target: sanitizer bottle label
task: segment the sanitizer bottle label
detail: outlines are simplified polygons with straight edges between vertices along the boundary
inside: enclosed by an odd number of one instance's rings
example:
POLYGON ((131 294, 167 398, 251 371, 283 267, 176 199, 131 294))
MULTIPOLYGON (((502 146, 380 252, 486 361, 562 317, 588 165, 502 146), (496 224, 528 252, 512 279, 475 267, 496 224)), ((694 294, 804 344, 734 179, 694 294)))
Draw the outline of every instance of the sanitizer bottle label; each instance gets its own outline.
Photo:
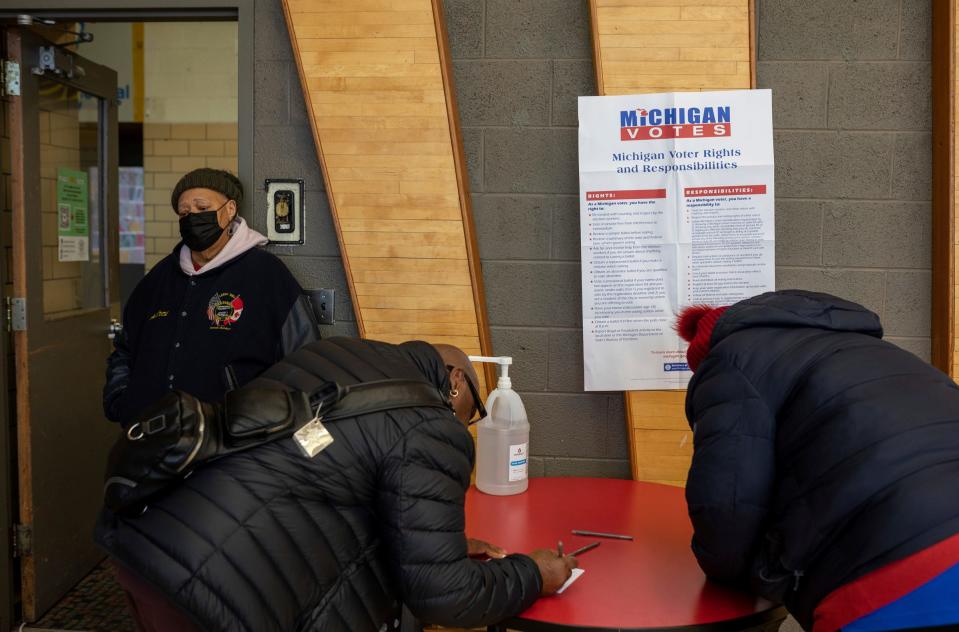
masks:
POLYGON ((509 456, 509 481, 514 482, 523 480, 527 478, 528 466, 528 443, 510 445, 509 456))

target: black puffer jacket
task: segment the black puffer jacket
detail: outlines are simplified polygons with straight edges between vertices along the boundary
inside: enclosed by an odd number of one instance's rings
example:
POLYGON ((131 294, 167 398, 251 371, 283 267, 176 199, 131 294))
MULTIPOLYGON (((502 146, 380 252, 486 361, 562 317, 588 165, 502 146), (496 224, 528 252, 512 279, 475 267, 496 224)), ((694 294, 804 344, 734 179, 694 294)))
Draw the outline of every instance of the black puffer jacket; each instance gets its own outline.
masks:
MULTIPOLYGON (((540 595, 541 577, 535 563, 523 554, 488 562, 468 560, 463 506, 474 457, 472 437, 451 412, 435 408, 410 408, 340 420, 327 425, 335 442, 313 459, 304 458, 290 439, 275 442, 210 463, 150 506, 144 514, 131 520, 103 512, 96 538, 114 559, 160 589, 205 629, 260 632, 278 630, 373 632, 394 619, 401 600, 421 619, 434 623, 472 627, 495 622, 525 610, 540 595)), ((267 371, 251 385, 278 384, 312 393, 323 380, 335 380, 342 385, 387 378, 423 379, 445 392, 451 387, 441 358, 431 346, 420 341, 396 345, 355 339, 335 338, 307 345, 267 371)))
POLYGON ((890 562, 900 559, 959 532, 959 389, 951 379, 913 355, 883 340, 878 316, 858 305, 824 294, 796 291, 765 294, 733 305, 718 320, 712 334, 710 351, 689 384, 685 410, 694 430, 695 450, 686 492, 694 530, 693 549, 706 574, 717 579, 753 583, 762 594, 784 603, 804 626, 810 627, 814 608, 832 590, 890 562))

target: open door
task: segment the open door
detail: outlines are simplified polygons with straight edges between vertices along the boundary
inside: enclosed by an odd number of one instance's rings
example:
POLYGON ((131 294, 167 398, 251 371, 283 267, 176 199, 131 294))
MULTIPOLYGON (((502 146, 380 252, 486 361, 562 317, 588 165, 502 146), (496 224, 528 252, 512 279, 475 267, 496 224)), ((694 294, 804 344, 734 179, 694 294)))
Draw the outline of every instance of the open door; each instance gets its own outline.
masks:
POLYGON ((118 431, 103 417, 100 398, 106 358, 110 351, 111 307, 118 305, 118 213, 116 73, 47 41, 29 30, 12 28, 6 31, 9 58, 20 67, 20 95, 9 98, 8 113, 12 159, 13 259, 14 298, 11 307, 16 363, 16 392, 21 577, 23 616, 30 623, 39 618, 103 558, 92 542, 92 530, 101 500, 102 475, 109 446, 118 431))

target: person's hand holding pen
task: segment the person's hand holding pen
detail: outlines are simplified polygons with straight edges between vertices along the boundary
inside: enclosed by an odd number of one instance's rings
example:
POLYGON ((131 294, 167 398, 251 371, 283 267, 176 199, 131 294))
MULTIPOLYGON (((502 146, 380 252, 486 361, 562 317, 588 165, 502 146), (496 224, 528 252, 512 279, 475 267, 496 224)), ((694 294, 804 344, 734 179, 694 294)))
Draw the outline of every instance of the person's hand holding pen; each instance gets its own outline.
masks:
POLYGON ((563 547, 561 541, 556 550, 544 549, 533 551, 529 555, 538 566, 542 579, 541 596, 552 595, 561 587, 571 575, 573 569, 578 567, 578 563, 575 557, 563 554, 563 547))

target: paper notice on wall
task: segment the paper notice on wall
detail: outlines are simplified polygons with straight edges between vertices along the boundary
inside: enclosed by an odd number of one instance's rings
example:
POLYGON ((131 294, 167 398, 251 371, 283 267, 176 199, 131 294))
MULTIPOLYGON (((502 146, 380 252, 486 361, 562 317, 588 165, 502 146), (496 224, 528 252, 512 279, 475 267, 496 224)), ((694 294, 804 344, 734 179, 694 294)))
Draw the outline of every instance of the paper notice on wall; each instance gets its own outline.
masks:
POLYGON ((685 388, 691 375, 686 364, 686 345, 672 329, 677 312, 691 304, 727 305, 774 288, 774 170, 770 90, 745 90, 579 98, 579 147, 585 390, 643 390, 685 388))
POLYGON ((89 198, 88 175, 84 172, 59 167, 57 174, 57 187, 58 257, 59 262, 82 261, 89 261, 89 198))
POLYGON ((119 167, 119 264, 143 264, 145 260, 145 224, 144 201, 144 167, 119 167))

